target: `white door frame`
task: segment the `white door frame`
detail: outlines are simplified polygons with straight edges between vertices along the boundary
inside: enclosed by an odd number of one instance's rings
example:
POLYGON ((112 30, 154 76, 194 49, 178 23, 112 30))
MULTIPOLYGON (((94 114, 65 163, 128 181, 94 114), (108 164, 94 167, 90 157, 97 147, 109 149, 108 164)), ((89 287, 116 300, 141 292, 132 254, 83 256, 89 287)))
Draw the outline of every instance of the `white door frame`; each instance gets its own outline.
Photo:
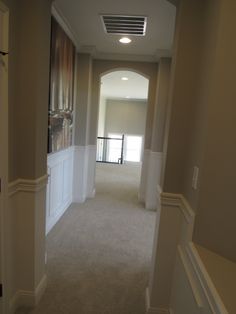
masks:
MULTIPOLYGON (((0 314, 8 314, 8 295, 7 282, 6 278, 7 274, 6 268, 7 264, 7 250, 6 252, 7 245, 7 230, 8 226, 7 224, 8 190, 8 55, 0 55, 0 76, 0 123, 0 174, 1 182, 0 205, 0 268, 1 283, 3 284, 3 296, 0 301, 0 314)), ((0 0, 0 10, 3 27, 2 26, 0 30, 1 42, 1 48, 4 52, 8 52, 9 22, 9 10, 4 3, 0 0)))

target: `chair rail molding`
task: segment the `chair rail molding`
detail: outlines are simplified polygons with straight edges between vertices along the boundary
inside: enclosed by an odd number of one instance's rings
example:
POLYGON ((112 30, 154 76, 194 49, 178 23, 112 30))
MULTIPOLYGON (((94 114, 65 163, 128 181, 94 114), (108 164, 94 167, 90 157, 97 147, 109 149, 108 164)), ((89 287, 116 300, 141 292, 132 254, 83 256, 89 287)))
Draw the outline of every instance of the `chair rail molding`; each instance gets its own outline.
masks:
POLYGON ((147 313, 168 313, 172 314, 179 313, 187 313, 196 314, 200 313, 213 314, 228 314, 228 313, 208 273, 192 240, 193 230, 195 219, 195 213, 188 202, 183 195, 170 193, 161 193, 161 208, 157 212, 157 225, 154 240, 154 245, 151 270, 148 291, 146 294, 147 313))
POLYGON ((18 307, 35 306, 39 301, 45 290, 47 283, 47 278, 45 272, 45 242, 46 200, 46 191, 48 176, 49 175, 45 174, 37 179, 24 179, 20 178, 8 184, 8 215, 10 224, 14 226, 14 230, 10 225, 9 227, 8 248, 14 247, 14 250, 9 250, 7 258, 11 273, 15 273, 14 278, 10 278, 8 283, 11 293, 9 296, 8 307, 10 313, 14 313, 18 307))
POLYGON ((16 193, 19 192, 33 192, 31 193, 37 192, 41 190, 46 187, 48 180, 48 174, 46 174, 41 177, 33 180, 31 179, 22 179, 20 178, 10 183, 9 184, 8 189, 8 193, 9 197, 10 197, 16 193))

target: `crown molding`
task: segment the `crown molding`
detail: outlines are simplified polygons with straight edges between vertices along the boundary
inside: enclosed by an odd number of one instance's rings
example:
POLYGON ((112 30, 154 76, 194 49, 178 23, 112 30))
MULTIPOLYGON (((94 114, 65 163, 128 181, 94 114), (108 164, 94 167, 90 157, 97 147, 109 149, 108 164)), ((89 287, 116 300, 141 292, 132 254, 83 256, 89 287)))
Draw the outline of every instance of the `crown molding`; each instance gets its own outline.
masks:
POLYGON ((74 31, 66 17, 63 14, 60 9, 58 5, 54 2, 52 6, 52 15, 57 21, 63 29, 68 36, 72 41, 76 47, 76 50, 79 51, 80 47, 78 36, 74 31))

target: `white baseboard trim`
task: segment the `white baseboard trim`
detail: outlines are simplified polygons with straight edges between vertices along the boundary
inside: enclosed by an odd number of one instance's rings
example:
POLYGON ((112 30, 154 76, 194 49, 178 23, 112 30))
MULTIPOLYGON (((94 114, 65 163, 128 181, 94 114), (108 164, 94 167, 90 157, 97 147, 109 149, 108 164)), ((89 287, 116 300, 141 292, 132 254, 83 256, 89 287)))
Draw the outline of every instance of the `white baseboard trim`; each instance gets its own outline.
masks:
POLYGON ((45 274, 36 288, 35 291, 30 291, 18 290, 10 302, 10 314, 14 314, 15 312, 18 308, 23 306, 28 308, 32 308, 36 306, 38 304, 42 297, 44 293, 47 286, 47 278, 45 274))
POLYGON ((149 289, 147 286, 146 290, 145 295, 146 314, 170 314, 170 311, 167 309, 151 307, 150 304, 150 300, 149 289))

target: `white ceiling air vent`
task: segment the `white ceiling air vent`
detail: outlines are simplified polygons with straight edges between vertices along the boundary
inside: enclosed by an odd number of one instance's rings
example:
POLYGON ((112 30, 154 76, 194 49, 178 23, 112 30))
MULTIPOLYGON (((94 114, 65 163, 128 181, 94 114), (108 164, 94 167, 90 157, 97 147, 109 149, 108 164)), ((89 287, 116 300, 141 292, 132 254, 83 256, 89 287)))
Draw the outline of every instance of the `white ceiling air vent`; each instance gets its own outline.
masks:
POLYGON ((120 35, 128 35, 141 36, 145 36, 146 29, 147 17, 141 16, 136 16, 114 15, 101 15, 101 18, 103 23, 104 29, 107 34, 120 35))

